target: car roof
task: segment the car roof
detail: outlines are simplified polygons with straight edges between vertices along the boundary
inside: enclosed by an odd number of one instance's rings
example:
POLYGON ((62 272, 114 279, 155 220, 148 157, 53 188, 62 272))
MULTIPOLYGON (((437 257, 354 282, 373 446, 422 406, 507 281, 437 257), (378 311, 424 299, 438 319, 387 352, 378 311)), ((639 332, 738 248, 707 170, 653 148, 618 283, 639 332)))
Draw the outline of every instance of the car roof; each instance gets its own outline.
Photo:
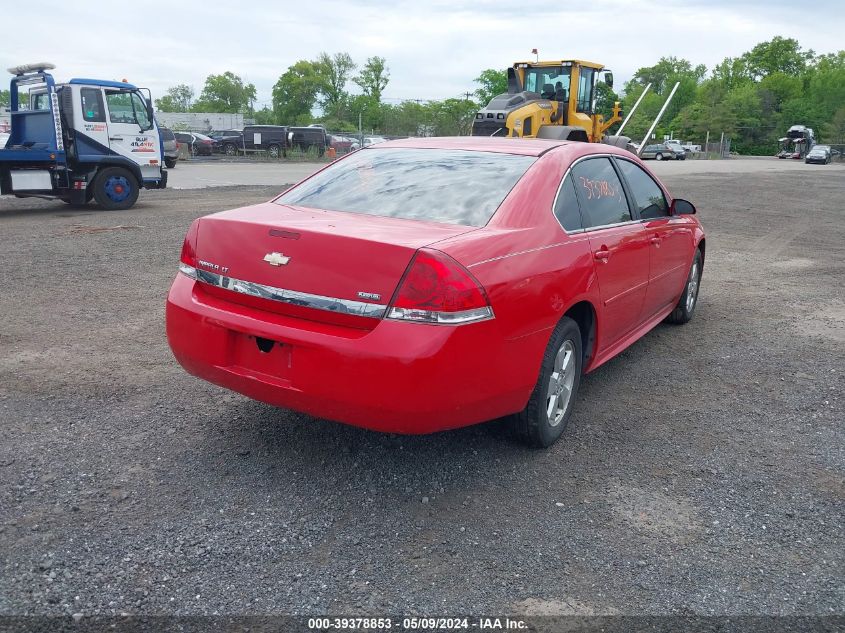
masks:
POLYGON ((538 139, 531 139, 477 136, 463 136, 461 137, 432 137, 389 140, 378 144, 372 148, 380 150, 392 148, 447 149, 491 152, 530 156, 539 156, 552 149, 562 146, 576 147, 595 146, 600 147, 602 152, 610 152, 618 148, 604 144, 538 139))

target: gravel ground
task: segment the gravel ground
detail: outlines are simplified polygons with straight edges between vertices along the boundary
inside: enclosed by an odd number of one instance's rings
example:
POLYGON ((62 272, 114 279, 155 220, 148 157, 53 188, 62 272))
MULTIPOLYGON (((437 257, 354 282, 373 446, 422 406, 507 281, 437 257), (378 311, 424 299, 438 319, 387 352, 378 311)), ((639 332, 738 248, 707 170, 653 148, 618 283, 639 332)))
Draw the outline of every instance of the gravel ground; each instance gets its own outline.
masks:
POLYGON ((0 614, 450 614, 461 613, 584 614, 845 614, 845 525, 845 443, 842 390, 845 373, 845 244, 842 171, 819 170, 750 174, 669 174, 665 179, 675 194, 695 201, 709 234, 702 294, 696 317, 687 327, 660 326, 626 352, 584 379, 573 419, 564 440, 547 451, 529 450, 510 440, 499 422, 420 438, 381 435, 266 406, 192 378, 181 370, 169 353, 163 328, 164 298, 175 271, 184 230, 195 216, 269 198, 278 187, 240 187, 142 193, 138 206, 127 212, 74 211, 57 202, 0 200, 0 280, 0 614))

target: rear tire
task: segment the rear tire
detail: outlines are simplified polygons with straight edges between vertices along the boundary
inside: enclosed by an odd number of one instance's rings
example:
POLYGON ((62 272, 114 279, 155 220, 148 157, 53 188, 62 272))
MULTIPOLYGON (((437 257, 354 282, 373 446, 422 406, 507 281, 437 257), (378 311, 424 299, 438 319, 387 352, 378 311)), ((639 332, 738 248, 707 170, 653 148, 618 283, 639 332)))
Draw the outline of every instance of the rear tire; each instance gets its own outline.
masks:
POLYGON ((268 153, 271 158, 275 159, 279 158, 281 153, 279 145, 273 144, 268 147, 268 153))
POLYGON ((663 156, 662 153, 657 153, 655 156, 655 160, 661 161, 663 160, 663 156))
POLYGON ((702 273, 703 258, 700 249, 697 248, 683 292, 673 312, 667 317, 666 321, 675 324, 684 324, 690 321, 695 311, 699 292, 702 273))
POLYGON ((576 322, 568 317, 564 317, 553 332, 543 358, 538 379, 525 409, 511 417, 511 426, 516 436, 530 446, 540 448, 549 447, 559 439, 569 422, 580 383, 583 362, 582 341, 580 330, 576 322))
POLYGON ((164 159, 165 165, 168 169, 172 169, 176 167, 177 159, 170 158, 166 158, 164 159))
POLYGON ((107 210, 124 210, 133 206, 138 198, 139 186, 134 176, 126 169, 119 167, 107 167, 98 173, 93 183, 94 193, 94 198, 100 207, 107 210))

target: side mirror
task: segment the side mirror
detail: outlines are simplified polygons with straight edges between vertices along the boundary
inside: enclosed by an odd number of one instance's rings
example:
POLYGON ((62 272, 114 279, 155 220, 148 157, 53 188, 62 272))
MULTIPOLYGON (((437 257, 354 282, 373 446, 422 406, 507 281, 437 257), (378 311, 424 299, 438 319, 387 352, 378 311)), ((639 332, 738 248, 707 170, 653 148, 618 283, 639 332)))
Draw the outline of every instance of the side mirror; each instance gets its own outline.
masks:
POLYGON ((694 205, 688 201, 683 199, 674 199, 670 208, 670 215, 687 215, 696 214, 696 209, 694 205))
POLYGON ((604 77, 604 81, 608 87, 612 89, 614 81, 613 74, 611 71, 606 71, 604 77))

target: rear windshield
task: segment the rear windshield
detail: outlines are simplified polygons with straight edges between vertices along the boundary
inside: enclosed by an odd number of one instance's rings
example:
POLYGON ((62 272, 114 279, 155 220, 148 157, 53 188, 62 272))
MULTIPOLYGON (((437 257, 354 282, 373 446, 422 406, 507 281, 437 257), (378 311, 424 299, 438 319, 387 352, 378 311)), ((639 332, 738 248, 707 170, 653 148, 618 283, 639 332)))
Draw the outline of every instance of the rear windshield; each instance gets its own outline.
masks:
POLYGON ((472 151, 435 149, 383 148, 361 150, 331 166, 277 199, 277 203, 313 208, 481 227, 486 224, 511 189, 534 161, 536 157, 472 151))

